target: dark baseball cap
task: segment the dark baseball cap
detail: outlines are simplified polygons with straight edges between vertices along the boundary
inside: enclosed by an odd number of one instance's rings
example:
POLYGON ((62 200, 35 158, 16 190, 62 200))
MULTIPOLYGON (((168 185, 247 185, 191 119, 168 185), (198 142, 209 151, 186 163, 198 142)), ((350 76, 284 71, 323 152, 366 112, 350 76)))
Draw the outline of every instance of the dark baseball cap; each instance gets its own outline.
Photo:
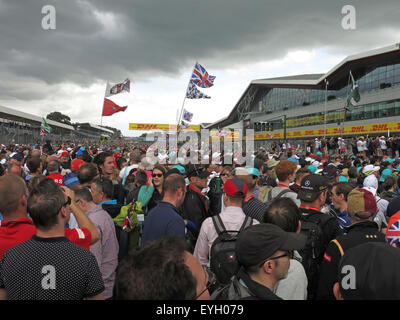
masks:
POLYGON ((207 168, 200 166, 202 165, 194 164, 189 164, 187 171, 188 174, 187 175, 188 178, 193 177, 198 177, 202 179, 209 177, 212 174, 205 169, 207 168))
POLYGON ((389 201, 389 203, 387 207, 386 214, 387 217, 390 217, 397 213, 400 209, 400 196, 397 196, 389 201))
POLYGON ((322 172, 324 176, 325 176, 330 180, 334 179, 335 178, 340 175, 340 171, 336 166, 332 164, 328 164, 326 168, 322 172))
POLYGON ((260 223, 262 224, 253 225, 247 228, 240 233, 236 242, 236 255, 240 264, 246 267, 255 266, 273 256, 274 253, 279 250, 286 251, 298 250, 303 248, 306 243, 306 237, 300 234, 291 232, 286 232, 276 225, 267 223, 260 223))
POLYGON ((20 162, 21 161, 25 158, 24 157, 21 153, 14 153, 11 157, 11 158, 16 160, 20 162))
POLYGON ((338 281, 342 297, 346 300, 400 300, 400 251, 396 248, 391 246, 385 242, 368 242, 346 250, 339 264, 338 273, 338 281), (346 286, 342 286, 345 282, 346 286))
POLYGON ((173 168, 169 170, 168 170, 165 175, 164 178, 164 179, 170 175, 173 174, 178 174, 182 176, 184 176, 181 171, 177 168, 173 168))
POLYGON ((229 196, 234 198, 245 197, 248 191, 246 183, 242 180, 238 178, 234 178, 227 180, 225 184, 224 185, 224 192, 229 196))
POLYGON ((311 174, 303 178, 298 195, 299 199, 307 202, 311 202, 315 200, 320 192, 321 192, 327 189, 329 181, 326 177, 316 174, 311 174))

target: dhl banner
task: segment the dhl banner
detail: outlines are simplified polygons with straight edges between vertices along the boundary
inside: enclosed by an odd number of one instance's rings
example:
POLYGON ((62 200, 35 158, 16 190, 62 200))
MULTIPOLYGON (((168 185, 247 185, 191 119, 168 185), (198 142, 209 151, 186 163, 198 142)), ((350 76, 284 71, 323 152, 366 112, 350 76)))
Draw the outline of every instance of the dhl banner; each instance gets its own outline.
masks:
MULTIPOLYGON (((369 124, 353 126, 347 126, 330 128, 326 128, 326 136, 351 135, 371 134, 393 132, 400 132, 400 122, 386 122, 388 123, 369 124)), ((304 130, 288 130, 286 135, 288 139, 292 138, 305 137, 316 137, 324 135, 324 131, 323 127, 318 129, 304 130)), ((271 139, 271 136, 267 133, 259 133, 254 135, 254 140, 260 140, 271 139)), ((272 139, 283 139, 284 137, 283 132, 271 132, 272 139)))
MULTIPOLYGON (((149 130, 170 131, 176 131, 177 129, 177 125, 173 124, 157 124, 137 123, 130 123, 129 126, 129 130, 139 130, 144 131, 149 130)), ((196 131, 200 131, 200 125, 191 125, 187 128, 196 131)), ((180 130, 180 126, 178 126, 178 130, 180 130)))
POLYGON ((219 130, 211 130, 210 133, 210 138, 220 136, 220 138, 228 137, 232 137, 230 138, 236 140, 240 139, 240 135, 239 131, 232 131, 228 130, 224 131, 223 132, 222 134, 217 131, 219 130))
MULTIPOLYGON (((310 116, 294 119, 292 119, 286 120, 286 126, 289 127, 294 127, 298 126, 305 125, 319 124, 324 122, 324 115, 313 115, 315 116, 310 116)), ((326 121, 335 121, 344 120, 344 112, 334 112, 332 113, 327 113, 326 116, 326 121)))

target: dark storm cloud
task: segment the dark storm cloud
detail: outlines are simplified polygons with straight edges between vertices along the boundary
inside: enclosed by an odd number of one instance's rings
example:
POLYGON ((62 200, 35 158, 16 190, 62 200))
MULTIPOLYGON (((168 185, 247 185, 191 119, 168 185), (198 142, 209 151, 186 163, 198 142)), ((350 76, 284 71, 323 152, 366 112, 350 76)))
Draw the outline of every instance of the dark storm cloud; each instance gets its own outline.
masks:
MULTIPOLYGON (((400 29, 398 0, 386 1, 356 0, 351 3, 356 9, 357 30, 343 30, 341 9, 348 1, 304 1, 282 0, 278 1, 208 0, 199 1, 189 0, 63 0, 32 0, 26 1, 0 0, 0 70, 13 75, 12 80, 18 85, 17 79, 36 79, 43 85, 52 85, 64 82, 71 82, 84 86, 103 80, 118 81, 131 75, 137 80, 163 75, 175 76, 179 72, 191 69, 196 59, 209 69, 221 69, 241 64, 284 57, 288 51, 301 49, 326 48, 331 51, 347 55, 396 42, 399 34, 393 32, 400 29), (51 4, 56 8, 56 30, 43 30, 41 26, 41 7, 51 4)), ((36 98, 41 95, 46 96, 46 90, 12 89, 13 85, 1 85, 0 97, 12 96, 22 99, 36 98)))

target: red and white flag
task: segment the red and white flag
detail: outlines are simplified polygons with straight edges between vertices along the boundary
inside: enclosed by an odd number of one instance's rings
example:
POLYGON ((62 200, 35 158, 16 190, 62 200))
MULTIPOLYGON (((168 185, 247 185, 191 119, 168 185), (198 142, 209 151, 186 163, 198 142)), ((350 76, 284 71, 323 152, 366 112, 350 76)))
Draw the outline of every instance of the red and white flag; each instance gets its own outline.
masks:
POLYGON ((122 112, 126 110, 127 109, 127 105, 122 107, 116 104, 112 101, 106 98, 104 98, 104 102, 103 107, 102 116, 110 116, 114 114, 115 113, 122 111, 122 112))

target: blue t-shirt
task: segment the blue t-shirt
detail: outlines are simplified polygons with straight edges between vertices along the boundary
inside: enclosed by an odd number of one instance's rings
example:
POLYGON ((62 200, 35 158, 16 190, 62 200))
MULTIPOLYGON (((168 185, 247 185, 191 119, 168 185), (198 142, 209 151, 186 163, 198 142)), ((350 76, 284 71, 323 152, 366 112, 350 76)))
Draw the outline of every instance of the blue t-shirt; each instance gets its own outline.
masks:
POLYGON ((185 224, 183 219, 178 213, 176 208, 171 204, 167 202, 160 201, 158 205, 150 211, 145 219, 143 232, 141 240, 143 244, 149 241, 162 239, 166 236, 171 235, 175 235, 185 237, 185 224))

